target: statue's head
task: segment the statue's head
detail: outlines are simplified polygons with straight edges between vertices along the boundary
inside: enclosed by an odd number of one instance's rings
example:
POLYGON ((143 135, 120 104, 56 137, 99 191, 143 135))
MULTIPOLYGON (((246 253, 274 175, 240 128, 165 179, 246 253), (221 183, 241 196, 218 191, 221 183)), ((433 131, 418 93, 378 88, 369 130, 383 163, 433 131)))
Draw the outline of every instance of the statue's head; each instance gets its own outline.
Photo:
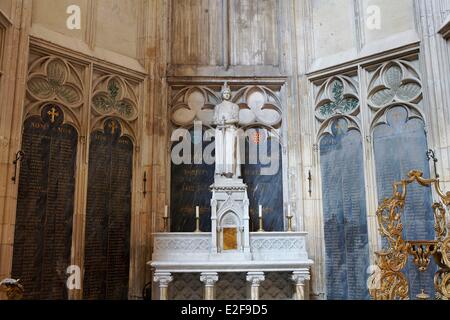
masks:
POLYGON ((221 91, 222 99, 225 101, 227 101, 231 100, 231 91, 230 87, 229 87, 227 82, 225 82, 224 86, 222 88, 222 93, 221 91))

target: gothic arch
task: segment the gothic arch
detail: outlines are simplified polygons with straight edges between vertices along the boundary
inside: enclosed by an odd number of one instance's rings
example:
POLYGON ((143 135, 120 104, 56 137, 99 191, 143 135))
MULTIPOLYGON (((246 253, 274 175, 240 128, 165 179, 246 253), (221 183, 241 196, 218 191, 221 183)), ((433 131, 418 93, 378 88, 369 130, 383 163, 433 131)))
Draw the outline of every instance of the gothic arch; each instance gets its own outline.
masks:
POLYGON ((345 120, 349 131, 353 130, 357 131, 361 134, 360 124, 358 119, 350 116, 342 115, 334 115, 323 122, 320 127, 317 136, 317 143, 319 144, 324 135, 334 135, 333 132, 333 125, 337 122, 341 120, 345 120))
POLYGON ((219 239, 219 245, 220 251, 235 250, 241 250, 243 243, 243 237, 242 233, 245 226, 241 225, 239 216, 236 211, 233 207, 229 207, 225 205, 218 214, 218 218, 219 222, 218 227, 220 232, 219 239))
MULTIPOLYGON (((226 219, 230 217, 233 217, 234 222, 236 223, 236 227, 240 227, 238 228, 244 227, 240 224, 239 219, 240 221, 239 216, 236 212, 236 209, 228 207, 224 207, 226 208, 221 208, 221 212, 219 213, 218 214, 219 223, 219 227, 223 227, 225 222, 226 223, 227 223, 226 219)), ((232 224, 228 224, 226 225, 230 225, 232 224)))
POLYGON ((316 138, 318 153, 318 171, 322 194, 323 233, 324 237, 323 248, 325 256, 324 276, 327 290, 328 299, 369 299, 364 275, 369 264, 369 252, 364 166, 364 153, 362 128, 360 118, 361 108, 357 81, 349 76, 345 75, 336 75, 325 80, 318 85, 315 100, 315 116, 318 127, 316 138))
POLYGON ((400 107, 405 109, 407 113, 407 121, 414 119, 418 119, 422 121, 426 126, 426 120, 424 112, 416 105, 409 103, 404 102, 402 103, 397 102, 393 102, 381 108, 374 113, 372 123, 371 121, 370 131, 373 136, 373 131, 377 126, 382 125, 388 123, 387 116, 390 110, 395 108, 400 107))
POLYGON ((74 110, 66 105, 56 100, 49 100, 47 101, 39 101, 32 103, 30 103, 27 107, 28 112, 24 114, 24 118, 23 123, 30 118, 37 116, 41 116, 43 109, 48 106, 53 105, 57 107, 63 111, 64 117, 63 123, 70 125, 77 131, 80 136, 82 131, 81 124, 79 118, 74 110))
POLYGON ((24 121, 29 117, 35 115, 40 115, 42 107, 48 104, 54 104, 63 109, 65 116, 65 122, 69 123, 75 127, 80 134, 82 129, 81 120, 82 116, 81 112, 84 101, 84 85, 81 75, 83 68, 78 68, 71 62, 65 59, 51 55, 48 55, 37 59, 31 64, 29 69, 26 87, 27 97, 24 113, 24 121))
MULTIPOLYGON (((372 120, 370 124, 370 133, 372 144, 378 201, 380 202, 389 197, 392 190, 392 182, 402 180, 410 170, 421 170, 426 177, 430 177, 430 168, 426 153, 428 149, 428 139, 426 129, 427 120, 421 103, 423 98, 422 85, 419 73, 411 62, 403 60, 393 60, 380 65, 373 73, 369 83, 368 92, 368 105, 372 115, 372 120)), ((413 186, 408 195, 403 220, 403 230, 405 238, 413 239, 420 238, 428 239, 434 236, 434 217, 431 209, 432 197, 430 189, 413 186)), ((428 292, 433 292, 433 283, 420 277, 417 270, 408 263, 405 270, 410 283, 410 291, 411 297, 415 297, 423 289, 428 292)), ((430 267, 426 272, 432 272, 434 267, 430 267)), ((426 275, 432 280, 432 274, 426 275)))

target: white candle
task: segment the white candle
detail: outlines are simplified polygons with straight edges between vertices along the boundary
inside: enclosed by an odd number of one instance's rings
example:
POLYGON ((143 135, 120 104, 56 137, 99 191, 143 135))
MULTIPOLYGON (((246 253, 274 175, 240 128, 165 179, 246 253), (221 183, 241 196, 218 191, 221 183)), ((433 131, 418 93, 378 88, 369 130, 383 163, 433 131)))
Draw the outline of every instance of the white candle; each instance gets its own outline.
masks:
POLYGON ((196 218, 198 219, 200 216, 200 209, 198 205, 196 208, 196 218))
POLYGON ((291 217, 291 206, 289 203, 288 208, 288 217, 291 217))
POLYGON ((164 217, 167 218, 168 218, 168 205, 166 205, 165 208, 164 217))
POLYGON ((263 216, 263 210, 262 205, 259 205, 259 217, 262 218, 263 216))

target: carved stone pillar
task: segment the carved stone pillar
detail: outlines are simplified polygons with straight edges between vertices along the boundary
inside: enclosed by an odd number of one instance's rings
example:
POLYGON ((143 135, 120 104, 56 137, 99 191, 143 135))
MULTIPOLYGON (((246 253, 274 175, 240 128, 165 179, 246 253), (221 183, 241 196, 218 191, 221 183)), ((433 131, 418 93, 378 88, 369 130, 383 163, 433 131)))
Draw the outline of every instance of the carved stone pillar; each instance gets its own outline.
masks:
POLYGON ((204 300, 214 300, 215 298, 215 283, 219 280, 218 273, 213 272, 209 272, 211 273, 202 273, 200 279, 200 281, 204 283, 205 287, 204 292, 204 300))
POLYGON ((265 279, 264 273, 262 272, 250 272, 246 274, 248 275, 247 276, 246 280, 251 283, 251 295, 250 299, 253 300, 259 300, 259 289, 260 285, 265 279))
POLYGON ((427 129, 429 126, 429 147, 435 150, 436 156, 439 160, 437 164, 437 169, 440 176, 441 187, 445 190, 450 189, 450 173, 448 169, 450 162, 450 143, 449 134, 450 128, 448 118, 450 103, 450 83, 448 75, 450 70, 450 65, 448 53, 448 43, 439 32, 445 22, 445 18, 450 9, 449 1, 416 1, 417 16, 419 19, 422 40, 421 43, 422 81, 424 88, 424 94, 427 105, 423 110, 428 113, 428 117, 427 129))
POLYGON ((167 300, 169 299, 168 294, 168 289, 169 283, 173 281, 173 277, 172 277, 171 273, 160 273, 156 272, 154 276, 154 282, 157 282, 159 287, 160 296, 160 300, 167 300))
POLYGON ((306 281, 310 280, 310 278, 309 271, 294 271, 292 277, 290 278, 294 281, 295 285, 295 299, 298 300, 309 300, 307 296, 306 298, 305 291, 305 285, 306 281))

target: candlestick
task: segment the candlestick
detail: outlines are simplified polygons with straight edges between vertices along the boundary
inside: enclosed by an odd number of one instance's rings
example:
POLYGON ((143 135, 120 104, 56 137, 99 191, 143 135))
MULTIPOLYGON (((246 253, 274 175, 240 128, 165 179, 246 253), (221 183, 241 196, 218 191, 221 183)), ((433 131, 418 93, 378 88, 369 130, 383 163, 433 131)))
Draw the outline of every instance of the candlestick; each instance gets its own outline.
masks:
POLYGON ((169 226, 168 222, 169 220, 168 207, 169 206, 165 205, 165 209, 163 219, 164 223, 163 228, 163 232, 169 232, 169 226))
POLYGON ((430 297, 430 295, 426 294, 424 289, 422 289, 420 295, 419 293, 416 297, 420 300, 428 300, 430 297))
POLYGON ((261 204, 259 207, 259 228, 258 232, 264 232, 263 223, 263 210, 261 204))
POLYGON ((198 205, 196 208, 196 228, 195 232, 197 233, 201 232, 200 229, 200 211, 198 205))
POLYGON ((164 232, 168 232, 168 223, 169 217, 163 217, 164 224, 163 229, 164 232))
POLYGON ((292 226, 292 222, 293 216, 289 216, 287 217, 288 221, 288 232, 293 232, 292 226))
POLYGON ((288 204, 288 213, 287 217, 288 221, 288 232, 292 232, 292 220, 294 217, 291 212, 291 206, 292 205, 288 204))

